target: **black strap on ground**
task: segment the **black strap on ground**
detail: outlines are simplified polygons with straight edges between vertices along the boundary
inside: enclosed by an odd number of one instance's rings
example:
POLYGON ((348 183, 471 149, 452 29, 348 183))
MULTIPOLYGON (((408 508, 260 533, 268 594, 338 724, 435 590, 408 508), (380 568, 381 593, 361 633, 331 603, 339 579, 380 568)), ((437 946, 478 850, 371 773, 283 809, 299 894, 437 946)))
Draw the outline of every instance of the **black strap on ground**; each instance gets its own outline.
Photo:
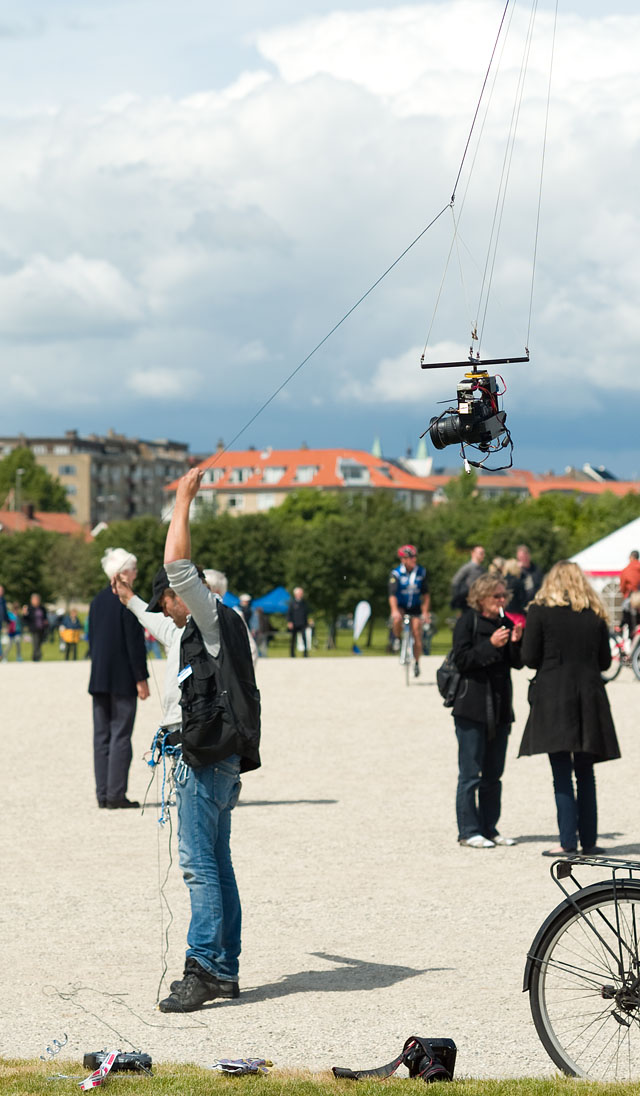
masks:
POLYGON ((393 1075, 402 1063, 409 1069, 410 1078, 419 1078, 427 1082, 452 1080, 454 1071, 457 1048, 452 1039, 428 1039, 423 1037, 411 1036, 405 1042, 401 1054, 387 1064, 373 1069, 353 1070, 343 1067, 331 1067, 335 1077, 353 1080, 368 1079, 385 1079, 393 1075))

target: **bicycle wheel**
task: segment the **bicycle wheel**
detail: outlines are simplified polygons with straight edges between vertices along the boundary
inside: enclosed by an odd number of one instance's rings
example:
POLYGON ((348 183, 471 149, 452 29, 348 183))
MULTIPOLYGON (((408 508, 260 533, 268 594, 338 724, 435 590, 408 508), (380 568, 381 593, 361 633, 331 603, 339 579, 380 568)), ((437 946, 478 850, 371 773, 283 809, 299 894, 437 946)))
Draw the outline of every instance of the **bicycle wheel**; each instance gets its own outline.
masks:
POLYGON ((411 653, 411 635, 409 627, 405 626, 403 629, 400 659, 400 663, 404 668, 406 685, 409 685, 410 679, 411 653))
POLYGON ((609 638, 611 654, 611 665, 607 671, 601 671, 601 678, 606 682, 613 681, 618 675, 622 667, 621 649, 617 641, 615 634, 610 633, 609 638))
POLYGON ((636 678, 640 679, 640 642, 638 642, 634 648, 631 657, 631 662, 632 668, 636 678))
POLYGON ((640 881, 627 880, 614 886, 612 881, 591 885, 575 895, 575 905, 567 900, 555 909, 540 930, 530 952, 530 1005, 535 1027, 546 1050, 556 1065, 568 1075, 598 1080, 632 1080, 640 1077, 640 881))

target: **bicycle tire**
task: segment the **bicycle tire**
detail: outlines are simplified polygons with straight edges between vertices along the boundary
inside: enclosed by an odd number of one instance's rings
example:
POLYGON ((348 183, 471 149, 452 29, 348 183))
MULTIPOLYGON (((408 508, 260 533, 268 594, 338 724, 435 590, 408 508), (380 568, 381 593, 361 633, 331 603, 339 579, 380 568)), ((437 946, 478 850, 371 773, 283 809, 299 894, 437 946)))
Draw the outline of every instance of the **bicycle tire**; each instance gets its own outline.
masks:
POLYGON ((587 887, 556 907, 540 930, 529 954, 530 973, 529 982, 531 1012, 537 1032, 546 1051, 557 1066, 568 1075, 596 1080, 635 1080, 640 1078, 640 994, 637 988, 630 992, 629 983, 640 975, 640 880, 626 880, 615 884, 610 880, 587 887))
POLYGON ((640 680, 640 642, 637 642, 634 648, 631 657, 631 665, 636 678, 640 680))
POLYGON ((409 628, 405 626, 403 630, 402 639, 400 663, 404 667, 405 675, 405 681, 406 685, 409 685, 410 678, 411 646, 411 634, 409 628))
POLYGON ((621 650, 614 634, 610 632, 609 638, 611 653, 611 666, 606 670, 601 672, 602 679, 606 682, 611 682, 617 677, 621 670, 622 666, 621 650))

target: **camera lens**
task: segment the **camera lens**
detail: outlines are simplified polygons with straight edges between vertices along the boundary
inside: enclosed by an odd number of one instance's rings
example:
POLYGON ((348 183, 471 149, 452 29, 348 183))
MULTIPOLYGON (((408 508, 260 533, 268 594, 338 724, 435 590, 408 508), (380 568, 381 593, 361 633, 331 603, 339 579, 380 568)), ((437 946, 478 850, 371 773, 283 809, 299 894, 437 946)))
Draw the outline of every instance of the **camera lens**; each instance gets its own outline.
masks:
POLYGON ((457 413, 452 415, 445 417, 431 419, 429 429, 429 437, 434 448, 440 450, 444 448, 448 445, 454 444, 462 440, 460 417, 457 413))

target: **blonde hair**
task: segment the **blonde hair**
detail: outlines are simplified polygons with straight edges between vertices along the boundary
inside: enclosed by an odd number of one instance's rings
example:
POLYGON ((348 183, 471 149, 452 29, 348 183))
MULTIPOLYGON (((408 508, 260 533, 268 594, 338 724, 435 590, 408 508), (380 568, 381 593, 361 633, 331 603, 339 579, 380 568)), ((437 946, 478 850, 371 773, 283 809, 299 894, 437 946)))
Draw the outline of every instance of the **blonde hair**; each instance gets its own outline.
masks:
POLYGON ((469 590, 467 597, 468 606, 480 612, 483 601, 494 594, 499 590, 506 592, 506 586, 504 581, 501 576, 487 573, 481 575, 474 581, 469 590))
POLYGON ((555 607, 560 606, 567 606, 577 613, 590 608, 603 619, 608 620, 608 616, 603 604, 581 569, 576 563, 562 559, 553 566, 545 577, 540 589, 534 598, 532 604, 555 607))
POLYGON ((510 558, 505 561, 503 572, 504 575, 515 576, 520 576, 522 569, 516 558, 510 558))
POLYGON ((504 557, 496 556, 491 562, 488 569, 489 573, 490 574, 496 577, 502 577, 504 573, 505 561, 504 557))

